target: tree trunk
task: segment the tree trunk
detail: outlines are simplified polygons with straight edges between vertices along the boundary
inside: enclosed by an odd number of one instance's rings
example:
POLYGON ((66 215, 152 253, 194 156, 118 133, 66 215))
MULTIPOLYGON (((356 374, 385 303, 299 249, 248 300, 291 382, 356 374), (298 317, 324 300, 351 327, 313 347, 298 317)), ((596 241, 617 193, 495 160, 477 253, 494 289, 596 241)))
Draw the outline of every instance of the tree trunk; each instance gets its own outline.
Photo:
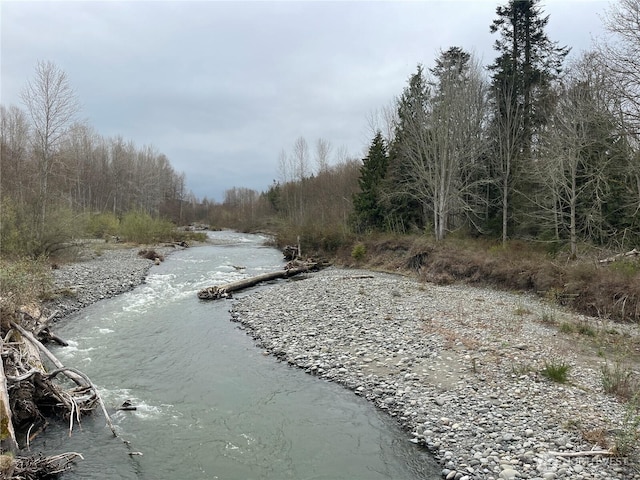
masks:
POLYGON ((505 246, 507 241, 508 227, 508 194, 509 186, 508 184, 509 180, 508 173, 505 177, 503 184, 502 201, 502 245, 505 246))
POLYGON ((576 177, 575 172, 572 176, 571 194, 570 205, 570 242, 571 258, 575 259, 577 255, 577 243, 576 220, 576 205, 577 201, 576 184, 576 177))

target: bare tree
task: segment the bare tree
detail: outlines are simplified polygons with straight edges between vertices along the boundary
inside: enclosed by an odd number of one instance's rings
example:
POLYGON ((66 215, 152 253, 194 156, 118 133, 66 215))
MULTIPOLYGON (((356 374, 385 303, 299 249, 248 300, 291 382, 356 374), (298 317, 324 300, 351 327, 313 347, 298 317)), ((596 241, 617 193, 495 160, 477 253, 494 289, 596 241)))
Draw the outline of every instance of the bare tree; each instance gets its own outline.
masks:
POLYGON ((90 211, 96 189, 95 186, 96 182, 105 183, 96 171, 97 162, 96 153, 96 147, 99 137, 93 128, 83 122, 72 125, 61 148, 61 156, 65 166, 64 178, 66 185, 66 194, 72 207, 85 211, 90 211))
POLYGON ((572 65, 560 87, 557 105, 544 139, 546 154, 536 165, 546 188, 538 194, 538 205, 546 205, 546 209, 552 216, 558 238, 562 230, 568 233, 571 256, 576 257, 578 240, 598 240, 604 237, 605 220, 602 212, 611 186, 611 177, 624 162, 620 150, 620 126, 612 111, 618 103, 607 86, 610 82, 607 72, 599 67, 593 54, 585 54, 580 60, 572 65))
POLYGON ((294 177, 297 181, 302 181, 310 175, 309 154, 309 147, 305 137, 299 137, 294 143, 292 154, 289 158, 290 158, 293 167, 294 177))
POLYGON ((38 160, 39 192, 38 204, 40 233, 43 232, 46 219, 46 209, 49 199, 49 189, 48 184, 54 165, 55 154, 80 108, 75 93, 71 87, 66 73, 50 61, 39 61, 36 66, 34 78, 28 81, 21 94, 21 98, 31 119, 33 133, 32 138, 34 150, 38 160))
POLYGON ((490 131, 493 138, 494 151, 493 164, 493 179, 500 191, 500 196, 502 215, 502 244, 506 244, 508 237, 508 228, 510 213, 510 201, 514 187, 514 172, 520 152, 522 125, 522 110, 520 104, 511 100, 515 94, 513 83, 504 81, 500 87, 494 87, 493 96, 495 113, 490 131))
POLYGON ((422 206, 424 215, 431 214, 435 239, 443 240, 449 229, 449 220, 454 213, 464 211, 472 206, 466 199, 471 191, 468 184, 463 183, 463 171, 477 160, 484 142, 482 132, 486 108, 486 90, 480 65, 475 61, 468 65, 471 56, 454 47, 441 56, 441 70, 437 70, 431 82, 434 88, 432 92, 426 87, 416 98, 405 101, 400 110, 406 106, 410 109, 400 113, 402 127, 400 149, 403 159, 403 166, 398 171, 400 193, 419 202, 422 206))
POLYGON ((329 167, 329 158, 332 148, 331 144, 327 139, 319 138, 316 143, 315 159, 318 170, 319 173, 327 171, 329 167))
POLYGON ((399 120, 397 106, 398 100, 394 99, 385 106, 370 113, 367 118, 369 136, 373 138, 378 131, 381 132, 386 144, 389 145, 395 140, 395 133, 399 120))
POLYGON ((610 35, 606 42, 598 46, 602 65, 613 74, 614 80, 609 86, 615 89, 619 97, 623 100, 622 105, 623 111, 633 128, 633 132, 637 140, 640 133, 640 0, 618 0, 617 3, 612 4, 605 17, 605 25, 610 35))

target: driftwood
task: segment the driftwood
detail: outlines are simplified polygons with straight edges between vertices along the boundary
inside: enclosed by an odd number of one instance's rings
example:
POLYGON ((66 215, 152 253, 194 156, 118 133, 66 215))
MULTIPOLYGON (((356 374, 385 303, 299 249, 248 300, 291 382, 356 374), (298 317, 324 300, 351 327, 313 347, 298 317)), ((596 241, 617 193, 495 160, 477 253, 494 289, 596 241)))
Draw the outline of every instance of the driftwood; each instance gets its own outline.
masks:
MULTIPOLYGON (((12 420, 12 415, 7 385, 7 379, 4 370, 4 364, 0 357, 0 453, 7 453, 14 457, 17 452, 18 446, 12 420)), ((0 353, 3 349, 3 340, 0 336, 0 353)), ((0 466, 0 472, 6 473, 3 467, 0 466)), ((6 468, 8 472, 9 467, 6 468)))
POLYGON ((559 452, 549 451, 548 454, 553 456, 570 458, 575 457, 598 456, 598 455, 607 456, 617 456, 616 452, 609 450, 587 450, 589 451, 567 452, 559 452))
MULTIPOLYGON (((114 437, 119 437, 96 387, 86 375, 77 369, 66 367, 49 351, 39 338, 52 338, 45 333, 49 328, 48 323, 54 317, 55 313, 43 321, 28 314, 4 315, 0 336, 0 455, 0 478, 43 478, 59 474, 68 469, 73 461, 83 456, 74 452, 48 457, 40 455, 24 457, 20 456, 21 448, 28 448, 31 440, 46 427, 51 414, 68 419, 70 435, 75 422, 79 423, 82 415, 92 412, 96 407, 100 408, 114 437), (64 375, 76 385, 64 387, 53 380, 64 375), (47 358, 47 364, 53 364, 55 369, 47 371, 42 358, 47 358)), ((143 455, 132 450, 129 442, 120 438, 127 447, 129 455, 143 455)))
MULTIPOLYGON (((38 340, 29 332, 16 323, 11 321, 11 326, 21 333, 21 334, 43 354, 59 369, 64 369, 63 364, 38 340)), ((75 372, 69 370, 64 375, 81 387, 86 387, 91 385, 86 382, 86 377, 79 375, 75 372)))
POLYGON ((635 257, 636 259, 640 255, 640 251, 635 248, 633 250, 623 253, 618 254, 599 261, 600 264, 608 264, 624 258, 631 257, 635 257))
POLYGON ((276 279, 287 278, 301 273, 311 271, 319 266, 315 263, 311 263, 289 262, 283 270, 267 273, 219 286, 214 286, 206 288, 198 292, 198 298, 202 300, 214 300, 222 298, 231 298, 232 292, 239 291, 256 285, 265 282, 276 279))
POLYGON ((20 458, 16 459, 14 472, 15 478, 25 479, 44 478, 54 477, 70 469, 72 463, 77 458, 84 459, 80 453, 72 452, 68 452, 62 454, 46 457, 39 455, 34 457, 20 458))
POLYGON ((297 246, 293 246, 289 245, 284 247, 283 252, 284 259, 288 261, 296 259, 299 255, 299 247, 297 246))

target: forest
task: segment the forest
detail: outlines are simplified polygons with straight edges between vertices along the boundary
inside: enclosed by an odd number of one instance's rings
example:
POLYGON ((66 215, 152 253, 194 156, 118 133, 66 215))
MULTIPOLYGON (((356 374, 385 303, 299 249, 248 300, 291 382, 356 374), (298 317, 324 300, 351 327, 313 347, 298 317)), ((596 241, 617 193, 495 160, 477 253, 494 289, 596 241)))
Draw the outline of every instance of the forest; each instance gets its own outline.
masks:
POLYGON ((122 224, 131 214, 181 225, 197 221, 221 228, 267 230, 288 239, 303 235, 314 246, 329 249, 371 233, 420 234, 439 242, 449 237, 484 238, 503 243, 519 239, 547 245, 550 250, 566 249, 575 258, 583 244, 620 250, 634 246, 640 234, 637 212, 640 205, 640 34, 638 0, 620 0, 609 8, 603 20, 610 36, 583 53, 569 56, 570 48, 553 41, 545 32, 549 20, 538 0, 508 2, 497 7, 494 22, 486 27, 494 34, 496 58, 484 66, 470 53, 455 45, 440 52, 432 66, 417 65, 401 93, 370 115, 371 141, 365 158, 353 158, 343 152, 336 155, 329 140, 321 138, 311 145, 302 136, 280 153, 278 178, 262 192, 240 187, 228 188, 221 203, 195 197, 187 188, 187 178, 174 170, 168 158, 152 146, 140 146, 121 137, 105 138, 84 122, 79 122, 80 103, 65 72, 51 61, 40 61, 21 93, 22 106, 0 106, 0 185, 2 254, 12 256, 50 254, 72 238, 122 236, 122 224))

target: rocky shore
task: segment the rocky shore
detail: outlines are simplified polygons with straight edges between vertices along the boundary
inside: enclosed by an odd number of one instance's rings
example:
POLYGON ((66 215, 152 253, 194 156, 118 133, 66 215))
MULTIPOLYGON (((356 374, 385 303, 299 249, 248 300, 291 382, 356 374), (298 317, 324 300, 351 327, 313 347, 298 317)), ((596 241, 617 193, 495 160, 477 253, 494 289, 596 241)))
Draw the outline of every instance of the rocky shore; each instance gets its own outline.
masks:
POLYGON ((595 329, 622 328, 560 310, 531 296, 463 286, 434 286, 397 275, 330 268, 300 280, 287 282, 244 295, 233 304, 232 317, 267 352, 320 378, 340 383, 392 415, 409 432, 408 439, 433 451, 442 464, 442 478, 459 480, 480 479, 640 479, 638 463, 634 456, 612 456, 592 453, 612 448, 617 437, 630 430, 628 408, 603 392, 601 366, 609 361, 568 334, 559 333, 558 323, 567 320, 595 329), (567 383, 552 382, 540 373, 547 365, 570 365, 567 383))
MULTIPOLYGON (((570 335, 559 333, 558 324, 564 321, 579 322, 600 331, 616 329, 626 335, 637 335, 637 327, 607 324, 550 306, 535 297, 464 286, 437 286, 401 276, 365 271, 332 268, 243 294, 232 304, 232 319, 256 340, 258 347, 290 364, 328 381, 338 382, 395 417, 407 432, 407 439, 432 451, 442 463, 442 477, 449 480, 492 479, 640 479, 640 471, 636 457, 618 457, 580 452, 605 451, 612 446, 616 437, 628 430, 629 416, 626 407, 602 391, 601 366, 612 359, 600 356, 570 335), (541 369, 553 362, 570 364, 568 383, 555 383, 542 376, 541 369)), ((99 300, 125 292, 142 283, 154 262, 138 256, 139 249, 114 249, 91 254, 85 261, 62 266, 53 272, 58 296, 47 304, 48 311, 58 310, 57 319, 99 300)), ((155 250, 164 255, 176 250, 171 246, 155 250)))

